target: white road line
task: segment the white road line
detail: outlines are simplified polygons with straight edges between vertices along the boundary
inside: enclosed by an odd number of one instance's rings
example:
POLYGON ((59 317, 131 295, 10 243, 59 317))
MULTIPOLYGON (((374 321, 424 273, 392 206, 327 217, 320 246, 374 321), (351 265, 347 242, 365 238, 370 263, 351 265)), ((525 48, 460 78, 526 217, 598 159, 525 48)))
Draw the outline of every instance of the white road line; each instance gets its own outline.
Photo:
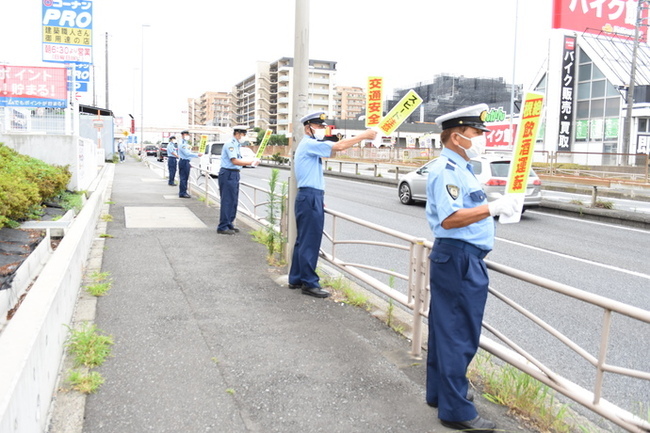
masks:
POLYGON ((574 217, 558 215, 553 214, 549 213, 530 210, 526 210, 526 214, 530 213, 535 215, 546 216, 556 218, 563 219, 601 226, 636 232, 647 234, 650 234, 650 231, 642 229, 634 228, 611 224, 581 219, 574 217))
POLYGON ((498 237, 494 239, 504 242, 519 246, 546 253, 573 260, 619 272, 638 277, 643 278, 650 280, 650 275, 625 269, 618 267, 604 264, 585 259, 580 258, 562 253, 556 252, 549 250, 524 244, 519 242, 509 240, 498 237))

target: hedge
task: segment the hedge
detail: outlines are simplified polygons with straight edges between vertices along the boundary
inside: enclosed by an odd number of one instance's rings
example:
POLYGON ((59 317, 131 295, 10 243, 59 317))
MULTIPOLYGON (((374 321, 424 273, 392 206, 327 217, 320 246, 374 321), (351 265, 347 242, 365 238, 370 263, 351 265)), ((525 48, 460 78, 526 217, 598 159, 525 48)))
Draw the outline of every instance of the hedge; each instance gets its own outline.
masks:
POLYGON ((68 167, 53 166, 35 158, 22 155, 0 143, 0 228, 28 218, 38 210, 43 202, 52 199, 65 191, 67 185, 71 177, 68 167))

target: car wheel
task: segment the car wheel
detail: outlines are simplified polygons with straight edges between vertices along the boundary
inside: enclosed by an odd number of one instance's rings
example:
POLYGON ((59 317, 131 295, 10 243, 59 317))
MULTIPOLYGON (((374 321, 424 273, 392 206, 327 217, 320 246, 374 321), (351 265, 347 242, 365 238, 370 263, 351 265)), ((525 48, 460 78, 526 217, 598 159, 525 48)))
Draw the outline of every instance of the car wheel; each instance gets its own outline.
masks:
POLYGON ((407 205, 413 204, 415 202, 412 198, 412 194, 410 186, 406 183, 402 183, 399 187, 399 198, 401 203, 407 205))

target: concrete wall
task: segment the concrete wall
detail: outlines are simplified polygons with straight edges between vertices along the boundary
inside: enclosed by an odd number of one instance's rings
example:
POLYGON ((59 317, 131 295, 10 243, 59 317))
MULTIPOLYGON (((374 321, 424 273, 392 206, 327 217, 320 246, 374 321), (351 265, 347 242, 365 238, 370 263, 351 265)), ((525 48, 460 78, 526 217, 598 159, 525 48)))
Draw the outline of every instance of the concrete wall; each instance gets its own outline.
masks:
POLYGON ((95 229, 102 206, 106 200, 107 188, 112 181, 114 165, 105 165, 101 181, 44 268, 19 309, 0 336, 0 433, 33 433, 45 431, 49 406, 55 388, 64 346, 68 333, 66 325, 70 324, 89 251, 94 239, 95 229))
POLYGON ((89 139, 66 135, 56 135, 13 133, 0 135, 0 142, 15 150, 21 154, 30 156, 41 160, 49 164, 63 166, 68 165, 72 175, 68 188, 72 190, 84 190, 88 188, 92 181, 97 175, 98 165, 103 164, 104 158, 103 152, 98 152, 95 143, 89 139))

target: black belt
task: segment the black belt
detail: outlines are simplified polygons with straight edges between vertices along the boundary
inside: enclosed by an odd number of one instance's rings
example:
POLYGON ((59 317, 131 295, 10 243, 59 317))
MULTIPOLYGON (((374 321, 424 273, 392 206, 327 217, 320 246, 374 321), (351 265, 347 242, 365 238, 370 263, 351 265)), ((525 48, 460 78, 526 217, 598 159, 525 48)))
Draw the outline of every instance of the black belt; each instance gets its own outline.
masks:
POLYGON ((490 250, 485 250, 467 242, 461 240, 450 238, 437 238, 434 243, 434 247, 437 245, 444 244, 453 246, 463 250, 482 259, 487 256, 490 250))
POLYGON ((221 170, 229 171, 238 172, 241 170, 235 169, 223 168, 222 166, 221 170))

